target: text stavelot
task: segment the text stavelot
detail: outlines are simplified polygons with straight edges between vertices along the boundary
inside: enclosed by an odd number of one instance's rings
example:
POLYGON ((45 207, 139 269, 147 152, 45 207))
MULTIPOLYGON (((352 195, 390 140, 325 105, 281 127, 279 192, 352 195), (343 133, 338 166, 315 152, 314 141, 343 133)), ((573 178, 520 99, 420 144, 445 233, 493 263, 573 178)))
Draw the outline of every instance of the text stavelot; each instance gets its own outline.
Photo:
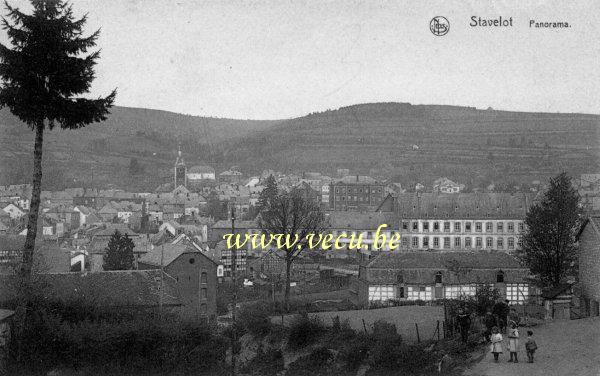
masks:
POLYGON ((468 24, 472 27, 513 27, 513 19, 511 16, 507 19, 501 16, 497 18, 493 19, 488 19, 476 16, 471 16, 471 22, 468 24))

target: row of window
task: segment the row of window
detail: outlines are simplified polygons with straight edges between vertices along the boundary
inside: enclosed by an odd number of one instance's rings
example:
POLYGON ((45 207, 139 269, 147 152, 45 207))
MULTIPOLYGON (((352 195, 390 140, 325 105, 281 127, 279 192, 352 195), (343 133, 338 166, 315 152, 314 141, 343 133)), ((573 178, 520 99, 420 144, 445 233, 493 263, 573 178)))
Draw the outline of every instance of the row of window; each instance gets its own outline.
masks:
MULTIPOLYGON (((363 188, 361 187, 355 187, 341 188, 337 187, 335 190, 336 195, 337 194, 344 193, 363 193, 363 188)), ((373 188, 365 187, 364 189, 364 193, 381 193, 382 189, 381 187, 373 188)))
POLYGON ((353 196, 347 195, 349 196, 335 196, 336 201, 356 201, 361 202, 363 201, 368 202, 370 201, 369 197, 364 197, 364 199, 363 200, 363 196, 353 196))
MULTIPOLYGON (((410 286, 404 287, 393 285, 371 285, 368 290, 368 299, 370 302, 377 301, 385 301, 393 299, 419 300, 428 301, 435 299, 433 286, 410 286)), ((523 304, 529 297, 529 288, 527 284, 507 284, 505 294, 507 300, 508 298, 510 304, 523 304)), ((466 296, 474 296, 479 285, 473 284, 467 285, 454 285, 444 286, 444 298, 449 299, 457 299, 466 296)))
MULTIPOLYGON (((432 230, 437 232, 441 231, 445 232, 449 232, 453 229, 454 232, 462 232, 462 222, 454 222, 453 227, 451 221, 446 221, 442 222, 436 221, 431 222, 431 228, 429 221, 424 221, 422 225, 422 231, 425 232, 432 230)), ((472 232, 474 226, 474 231, 477 232, 483 232, 484 222, 475 222, 473 227, 473 222, 464 222, 464 232, 472 232)), ((402 230, 410 230, 414 232, 419 232, 419 221, 402 221, 402 230)), ((505 222, 496 222, 496 232, 501 233, 505 231, 505 222)), ((506 222, 506 231, 510 233, 515 231, 515 222, 506 222)), ((485 232, 494 232, 494 226, 493 222, 485 222, 485 232)), ((518 222, 518 230, 523 233, 524 227, 524 222, 518 222)))
MULTIPOLYGON (((376 269, 371 271, 372 277, 377 278, 385 277, 390 275, 390 273, 393 273, 393 270, 378 270, 376 269)), ((443 284, 443 275, 442 271, 435 272, 434 280, 435 284, 443 284)), ((504 283, 504 278, 505 274, 502 270, 498 270, 496 274, 496 283, 504 283)), ((396 275, 396 281, 399 285, 404 283, 404 276, 401 272, 396 275)))
MULTIPOLYGON (((404 249, 410 247, 419 249, 424 248, 442 248, 446 249, 457 248, 484 248, 483 242, 484 238, 482 237, 463 237, 465 238, 457 237, 452 238, 450 237, 423 237, 421 242, 421 237, 410 237, 404 236, 401 241, 404 249)), ((494 237, 486 237, 485 240, 485 248, 505 249, 515 249, 516 244, 521 248, 521 239, 518 237, 515 243, 515 237, 510 237, 506 238, 501 237, 497 238, 494 245, 494 237)))

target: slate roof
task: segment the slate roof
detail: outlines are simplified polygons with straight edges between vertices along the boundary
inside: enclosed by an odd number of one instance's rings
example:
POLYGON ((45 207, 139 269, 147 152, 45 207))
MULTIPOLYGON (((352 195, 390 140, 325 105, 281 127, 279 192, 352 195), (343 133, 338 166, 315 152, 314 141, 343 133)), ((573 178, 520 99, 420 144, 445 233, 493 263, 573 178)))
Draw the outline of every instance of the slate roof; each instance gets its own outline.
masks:
POLYGON ((470 218, 477 219, 489 218, 504 219, 521 219, 525 217, 528 209, 533 201, 533 196, 528 194, 490 193, 462 193, 454 194, 432 193, 400 193, 394 199, 395 212, 402 218, 457 218, 466 219, 470 218))
MULTIPOLYGON (((58 244, 53 242, 45 242, 37 241, 34 254, 34 270, 37 272, 65 272, 70 270, 70 249, 62 247, 58 244)), ((22 251, 25 241, 25 236, 21 235, 0 235, 0 252, 8 251, 0 257, 0 273, 12 273, 20 264, 22 256, 22 251)))
POLYGON ((449 265, 455 265, 466 268, 479 269, 526 269, 526 267, 522 266, 516 258, 508 254, 501 252, 488 252, 484 251, 478 252, 459 251, 457 252, 418 252, 396 253, 385 252, 375 257, 366 267, 373 268, 398 269, 447 269, 449 265))
POLYGON ((130 229, 127 225, 123 224, 111 224, 106 226, 106 228, 100 230, 93 234, 94 238, 96 236, 104 236, 109 237, 113 235, 115 231, 116 230, 117 230, 122 234, 126 234, 130 237, 134 236, 138 236, 140 235, 136 232, 130 229))
MULTIPOLYGON (((235 228, 238 229, 258 229, 258 225, 256 221, 250 220, 236 220, 235 223, 235 228)), ((222 229, 231 229, 231 221, 229 220, 220 220, 213 224, 211 228, 222 229)))
POLYGON ((203 256, 213 261, 210 257, 199 251, 191 245, 182 243, 176 244, 166 243, 163 245, 155 246, 154 249, 150 250, 137 261, 140 263, 156 266, 161 266, 161 252, 162 254, 162 266, 168 266, 170 264, 183 254, 191 253, 203 256))
POLYGON ((198 165, 192 167, 187 170, 187 173, 215 173, 215 169, 209 166, 204 166, 198 165))
MULTIPOLYGON (((117 307, 154 307, 160 305, 161 295, 161 270, 143 270, 109 271, 81 273, 58 273, 36 274, 35 282, 46 298, 67 301, 75 299, 84 299, 98 305, 117 307)), ((163 305, 181 305, 182 303, 175 279, 164 272, 162 299, 163 305)), ((0 291, 0 302, 14 298, 16 290, 10 287, 0 291)), ((5 275, 0 277, 2 283, 6 286, 15 286, 15 279, 5 275)))
POLYGON ((353 229, 357 230, 376 229, 382 224, 386 224, 389 226, 385 230, 396 228, 398 228, 398 220, 395 213, 383 212, 362 212, 340 211, 331 211, 326 214, 331 228, 336 229, 353 229))
POLYGON ((599 237, 600 235, 600 217, 589 217, 584 221, 580 227, 577 235, 576 238, 579 239, 579 238, 587 226, 589 224, 590 224, 593 230, 593 232, 594 230, 599 237))
POLYGON ((382 183, 373 178, 368 176, 356 175, 349 175, 344 177, 333 183, 335 185, 342 184, 382 184, 382 183))

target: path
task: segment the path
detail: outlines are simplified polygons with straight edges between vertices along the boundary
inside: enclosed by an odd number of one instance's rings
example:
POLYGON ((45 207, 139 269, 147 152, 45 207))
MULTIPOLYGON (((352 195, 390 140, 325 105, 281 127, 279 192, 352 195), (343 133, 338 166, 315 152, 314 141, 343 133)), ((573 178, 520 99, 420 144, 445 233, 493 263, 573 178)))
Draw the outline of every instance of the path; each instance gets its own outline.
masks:
POLYGON ((500 363, 494 363, 492 354, 488 352, 482 361, 465 371, 464 376, 565 376, 569 375, 586 376, 600 376, 600 318, 596 317, 587 319, 558 321, 532 328, 538 347, 535 356, 535 364, 527 363, 527 358, 524 347, 524 339, 526 335, 527 328, 521 328, 520 332, 521 338, 518 364, 508 363, 509 356, 506 352, 500 356, 500 363))

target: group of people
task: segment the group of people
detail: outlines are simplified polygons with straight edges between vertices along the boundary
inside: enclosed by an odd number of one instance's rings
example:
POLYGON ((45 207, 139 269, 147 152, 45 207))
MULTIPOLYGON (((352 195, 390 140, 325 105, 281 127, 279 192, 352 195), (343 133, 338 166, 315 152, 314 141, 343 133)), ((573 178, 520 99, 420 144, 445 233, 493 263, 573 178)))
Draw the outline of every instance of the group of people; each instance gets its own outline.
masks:
MULTIPOLYGON (((518 325, 514 322, 509 323, 511 327, 508 333, 508 344, 507 348, 510 355, 508 362, 518 363, 519 336, 518 325)), ((503 337, 498 327, 493 327, 490 339, 490 350, 494 357, 495 362, 499 362, 499 355, 503 353, 503 337)), ((535 340, 533 337, 533 330, 527 330, 527 338, 525 343, 525 347, 529 363, 533 363, 535 351, 537 350, 537 345, 535 340)))
MULTIPOLYGON (((508 362, 518 363, 519 333, 518 329, 520 321, 519 317, 515 309, 509 307, 509 300, 497 302, 492 309, 487 311, 483 320, 486 327, 486 338, 490 343, 490 350, 494 357, 494 362, 499 362, 499 355, 503 353, 503 333, 507 335, 508 340, 507 349, 510 355, 508 362)), ((528 330, 525 346, 528 358, 528 362, 533 363, 534 359, 534 354, 537 348, 537 345, 533 337, 533 331, 528 330)))

